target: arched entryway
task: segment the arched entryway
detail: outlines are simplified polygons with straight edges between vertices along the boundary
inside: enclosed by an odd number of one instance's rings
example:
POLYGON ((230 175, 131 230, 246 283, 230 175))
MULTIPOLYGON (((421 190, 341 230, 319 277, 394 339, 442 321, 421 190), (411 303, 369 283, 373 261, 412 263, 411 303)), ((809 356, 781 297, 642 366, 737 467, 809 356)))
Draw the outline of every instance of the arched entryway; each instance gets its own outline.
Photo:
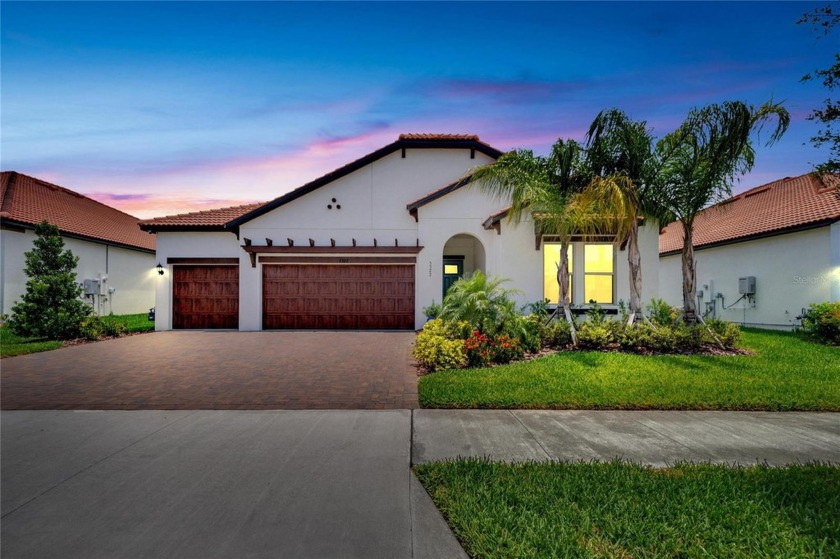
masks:
POLYGON ((443 276, 442 295, 445 295, 450 286, 460 278, 471 274, 477 270, 485 271, 485 251, 481 242, 474 236, 467 234, 458 234, 451 237, 444 246, 442 257, 443 276))

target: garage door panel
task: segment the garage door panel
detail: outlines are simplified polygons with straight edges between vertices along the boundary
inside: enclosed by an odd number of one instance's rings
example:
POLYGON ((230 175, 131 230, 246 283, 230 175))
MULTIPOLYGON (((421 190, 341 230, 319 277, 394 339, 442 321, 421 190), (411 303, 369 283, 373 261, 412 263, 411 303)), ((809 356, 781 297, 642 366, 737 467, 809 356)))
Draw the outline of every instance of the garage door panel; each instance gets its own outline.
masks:
POLYGON ((239 295, 238 266, 174 266, 173 271, 173 329, 199 329, 238 328, 239 308, 239 295))
POLYGON ((414 329, 414 266, 396 265, 334 265, 282 264, 263 266, 263 328, 268 329, 299 328, 350 329, 414 329))

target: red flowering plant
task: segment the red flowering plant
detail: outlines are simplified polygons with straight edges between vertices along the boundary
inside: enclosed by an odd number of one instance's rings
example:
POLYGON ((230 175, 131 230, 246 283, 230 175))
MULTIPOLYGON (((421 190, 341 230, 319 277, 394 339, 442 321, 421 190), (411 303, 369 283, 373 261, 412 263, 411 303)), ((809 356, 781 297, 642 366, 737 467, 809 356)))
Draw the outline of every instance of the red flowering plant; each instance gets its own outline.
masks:
POLYGON ((468 338, 464 342, 464 347, 467 358, 467 367, 483 367, 488 365, 494 360, 495 354, 493 348, 492 339, 475 329, 468 338))
POLYGON ((493 360, 498 363, 508 363, 512 361, 520 359, 524 357, 524 349, 520 340, 512 337, 506 334, 503 334, 494 338, 492 342, 495 355, 493 360))

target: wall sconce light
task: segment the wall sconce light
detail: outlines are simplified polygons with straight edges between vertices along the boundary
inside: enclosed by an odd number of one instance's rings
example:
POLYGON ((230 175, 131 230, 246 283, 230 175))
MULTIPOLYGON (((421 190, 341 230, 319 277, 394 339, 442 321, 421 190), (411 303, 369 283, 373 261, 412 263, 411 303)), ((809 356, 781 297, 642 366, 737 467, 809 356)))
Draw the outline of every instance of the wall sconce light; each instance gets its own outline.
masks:
POLYGON ((159 275, 164 275, 164 270, 161 263, 159 262, 157 265, 157 271, 159 275))

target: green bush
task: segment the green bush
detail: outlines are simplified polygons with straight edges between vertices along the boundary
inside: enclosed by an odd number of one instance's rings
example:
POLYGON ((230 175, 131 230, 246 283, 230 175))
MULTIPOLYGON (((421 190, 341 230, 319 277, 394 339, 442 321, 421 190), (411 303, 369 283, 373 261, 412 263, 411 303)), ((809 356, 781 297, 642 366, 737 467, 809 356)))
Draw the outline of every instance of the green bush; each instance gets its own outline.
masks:
POLYGON ((582 349, 586 349, 601 350, 616 342, 615 329, 609 325, 609 322, 596 322, 586 321, 577 329, 578 346, 582 349))
POLYGON ((649 317, 652 322, 658 326, 673 326, 680 315, 679 310, 671 306, 662 299, 653 298, 647 306, 649 317))
POLYGON ((656 327, 645 323, 641 323, 628 328, 623 329, 618 339, 619 343, 624 350, 640 353, 669 353, 674 351, 676 342, 673 330, 668 327, 656 327))
POLYGON ((105 329, 105 324, 101 318, 95 315, 91 315, 83 319, 80 325, 79 330, 80 336, 89 340, 97 340, 102 337, 105 329))
POLYGON ((466 364, 466 357, 463 340, 450 338, 450 331, 442 320, 437 319, 428 322, 418 334, 412 354, 419 364, 430 371, 461 368, 466 364))
POLYGON ((523 322, 525 332, 525 336, 520 340, 524 350, 531 353, 536 353, 545 345, 548 334, 548 327, 545 323, 545 319, 535 313, 524 317, 523 322))
POLYGON ((704 339, 703 331, 706 329, 701 325, 690 326, 683 324, 675 324, 671 329, 674 339, 674 350, 678 352, 689 353, 695 353, 702 347, 704 339))
POLYGON ((543 338, 543 345, 550 348, 565 348, 572 342, 571 333, 571 325, 564 320, 554 320, 545 326, 545 332, 543 338))
POLYGON ((825 302, 826 303, 811 304, 802 317, 802 326, 803 330, 807 336, 821 343, 832 345, 840 345, 840 302, 831 303, 825 302))
POLYGON ((423 312, 425 316, 431 319, 436 319, 439 315, 441 311, 441 305, 437 304, 433 300, 431 304, 423 309, 423 312))
MULTIPOLYGON (((708 319, 705 324, 712 331, 721 343, 727 348, 733 348, 737 347, 741 340, 741 330, 740 325, 733 323, 717 319, 708 319)), ((701 333, 704 343, 711 344, 718 342, 709 334, 708 330, 699 325, 698 328, 702 328, 701 333)))

